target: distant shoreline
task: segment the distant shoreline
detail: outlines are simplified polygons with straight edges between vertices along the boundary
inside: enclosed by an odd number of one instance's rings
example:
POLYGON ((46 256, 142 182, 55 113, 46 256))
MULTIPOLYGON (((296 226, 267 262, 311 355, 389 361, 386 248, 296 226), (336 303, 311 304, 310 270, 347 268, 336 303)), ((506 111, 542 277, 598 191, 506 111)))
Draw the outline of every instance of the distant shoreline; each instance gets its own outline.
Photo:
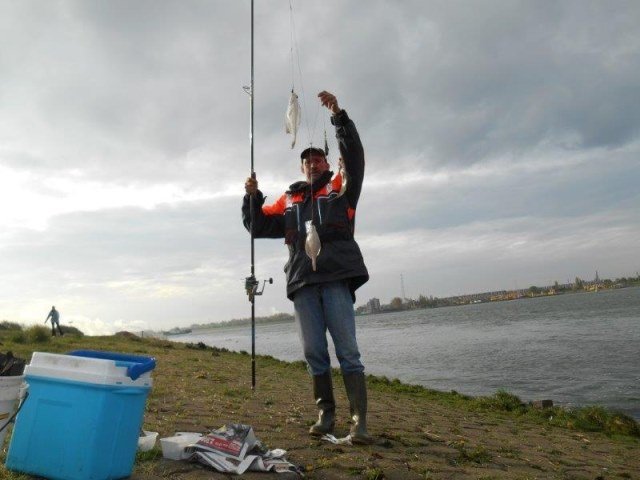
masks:
MULTIPOLYGON (((612 291, 629 288, 639 288, 640 284, 630 284, 632 285, 605 287, 588 290, 583 289, 575 291, 571 290, 567 290, 550 293, 546 292, 542 292, 534 295, 506 295, 501 298, 482 298, 482 297, 495 294, 499 292, 490 292, 443 298, 439 300, 452 302, 444 304, 424 307, 415 306, 408 302, 405 306, 397 308, 386 305, 379 310, 370 312, 366 311, 356 311, 356 316, 364 316, 391 313, 396 313, 405 311, 424 310, 438 308, 456 307, 476 304, 502 302, 548 297, 560 296, 565 295, 603 293, 608 291, 612 291)), ((503 291, 507 294, 513 293, 517 291, 503 291)))
MULTIPOLYGON (((585 290, 573 291, 563 291, 552 294, 544 293, 533 296, 526 296, 480 301, 471 301, 464 303, 456 303, 427 307, 409 306, 405 308, 388 308, 377 311, 369 312, 360 312, 356 311, 356 316, 364 316, 403 312, 407 311, 426 310, 437 308, 457 307, 461 306, 477 304, 519 300, 566 295, 600 293, 627 288, 640 288, 640 285, 632 285, 604 288, 594 291, 585 290)), ((215 330, 223 328, 231 328, 251 325, 251 318, 243 318, 241 319, 234 319, 227 321, 196 325, 186 328, 175 327, 171 332, 176 329, 175 333, 162 332, 164 335, 171 336, 202 332, 210 330, 215 330)), ((272 316, 264 317, 256 317, 256 325, 279 324, 293 323, 295 319, 292 314, 283 313, 279 313, 272 316)), ((465 298, 471 298, 486 294, 478 294, 466 295, 465 298)), ((463 298, 461 297, 447 297, 447 299, 456 298, 463 298)))
POLYGON ((608 290, 615 290, 640 286, 640 277, 621 278, 614 281, 608 279, 600 280, 596 274, 596 279, 592 281, 584 281, 576 277, 575 283, 560 284, 556 283, 551 286, 538 287, 533 285, 527 289, 503 290, 460 295, 441 298, 432 296, 428 298, 424 295, 419 295, 417 299, 394 297, 389 304, 381 304, 378 298, 371 298, 367 303, 356 308, 356 315, 362 315, 444 307, 494 302, 571 294, 596 293, 608 290))

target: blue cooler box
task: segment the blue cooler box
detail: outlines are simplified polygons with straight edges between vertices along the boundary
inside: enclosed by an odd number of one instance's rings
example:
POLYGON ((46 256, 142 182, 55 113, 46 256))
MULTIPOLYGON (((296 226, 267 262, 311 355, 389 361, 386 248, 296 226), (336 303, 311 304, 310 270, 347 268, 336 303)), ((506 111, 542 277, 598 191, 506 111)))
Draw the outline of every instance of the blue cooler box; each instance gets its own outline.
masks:
POLYGON ((25 369, 25 380, 28 385, 28 396, 16 420, 6 461, 7 468, 56 480, 108 480, 128 477, 132 472, 146 401, 152 382, 150 372, 155 366, 155 358, 96 351, 76 351, 66 355, 34 352, 30 363, 25 369))

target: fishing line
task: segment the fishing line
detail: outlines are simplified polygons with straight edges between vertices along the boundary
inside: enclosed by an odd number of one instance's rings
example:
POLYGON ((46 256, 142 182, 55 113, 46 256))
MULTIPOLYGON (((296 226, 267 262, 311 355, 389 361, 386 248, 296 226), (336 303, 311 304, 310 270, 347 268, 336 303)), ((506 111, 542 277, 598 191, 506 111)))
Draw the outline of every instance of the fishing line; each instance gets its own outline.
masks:
MULTIPOLYGON (((295 70, 294 64, 297 59, 297 63, 300 85, 300 90, 302 98, 302 106, 305 113, 309 113, 306 104, 306 96, 304 88, 299 49, 293 9, 293 4, 292 0, 289 0, 290 14, 290 38, 291 44, 290 49, 291 53, 292 73, 292 85, 294 84, 295 70), (294 49, 295 51, 295 61, 294 58, 294 49)), ((309 146, 313 147, 313 138, 317 125, 318 116, 320 109, 320 105, 318 104, 314 117, 313 128, 310 127, 308 115, 304 115, 304 122, 305 122, 309 146)))
POLYGON ((292 93, 295 88, 295 80, 294 57, 294 37, 293 39, 294 26, 293 13, 291 1, 289 2, 290 12, 290 51, 291 69, 292 89, 292 93))
MULTIPOLYGON (((295 71, 294 64, 295 62, 293 53, 295 49, 295 58, 297 61, 303 108, 306 113, 308 113, 306 106, 306 96, 304 88, 303 77, 301 67, 300 56, 294 17, 292 0, 289 0, 290 14, 290 39, 291 43, 290 47, 292 67, 292 91, 294 86, 295 71)), ((315 134, 320 107, 319 102, 314 116, 313 129, 309 125, 308 115, 303 115, 306 127, 309 147, 313 147, 313 137, 315 134)), ((311 217, 311 223, 314 224, 315 215, 313 183, 313 177, 310 176, 311 217)), ((311 159, 311 155, 309 155, 309 160, 311 159)))

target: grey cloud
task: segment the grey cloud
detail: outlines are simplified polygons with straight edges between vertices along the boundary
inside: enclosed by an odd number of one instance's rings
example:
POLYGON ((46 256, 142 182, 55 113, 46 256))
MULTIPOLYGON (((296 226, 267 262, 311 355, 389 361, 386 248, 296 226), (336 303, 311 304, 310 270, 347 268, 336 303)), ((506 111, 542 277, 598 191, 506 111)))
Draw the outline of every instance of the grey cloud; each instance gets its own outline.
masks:
POLYGON ((91 280, 95 281, 120 280, 131 278, 151 278, 155 275, 161 276, 166 273, 194 270, 206 263, 211 258, 217 258, 216 251, 228 252, 222 259, 232 259, 240 253, 233 238, 241 233, 239 223, 231 226, 236 235, 221 235, 229 226, 225 220, 230 202, 202 202, 197 204, 170 206, 162 206, 149 210, 130 207, 96 212, 85 212, 63 215, 53 218, 45 234, 34 232, 23 232, 6 251, 9 262, 13 258, 23 259, 26 264, 20 267, 47 269, 53 272, 67 272, 79 281, 91 280))
POLYGON ((399 295, 399 274, 403 273, 407 287, 407 294, 414 297, 420 294, 443 296, 550 284, 555 280, 562 282, 569 278, 593 278, 596 268, 604 276, 616 277, 622 272, 634 272, 639 267, 628 260, 636 257, 637 247, 628 240, 638 234, 638 214, 633 210, 622 212, 611 210, 599 214, 570 219, 542 219, 534 215, 490 222, 478 222, 442 230, 424 230, 417 228, 413 231, 394 235, 387 241, 380 242, 380 237, 367 237, 360 244, 367 257, 371 280, 360 292, 361 301, 376 295, 383 300, 399 295), (609 248, 601 248, 604 241, 609 248))
MULTIPOLYGON (((244 290, 244 279, 249 273, 249 236, 240 221, 240 199, 212 201, 160 206, 154 209, 125 208, 93 212, 74 213, 53 218, 45 233, 28 231, 14 232, 11 238, 4 238, 0 250, 5 272, 0 280, 5 297, 16 301, 23 298, 67 299, 67 313, 120 318, 128 321, 141 320, 152 326, 158 321, 165 329, 176 325, 228 319, 230 315, 248 316, 248 304, 244 290), (78 305, 70 305, 75 298, 78 305)), ((267 241, 256 244, 257 259, 256 271, 259 278, 273 277, 276 284, 270 287, 272 297, 261 302, 261 308, 277 305, 279 311, 289 311, 290 305, 285 296, 282 268, 286 251, 280 241, 267 241)))
POLYGON ((403 75, 386 74, 387 91, 403 91, 405 100, 397 105, 397 121, 401 123, 399 142, 404 149, 418 151, 433 147, 431 160, 437 164, 471 164, 495 155, 520 151, 546 144, 576 148, 621 145, 637 137, 639 123, 637 116, 639 96, 633 93, 640 64, 637 60, 639 43, 635 25, 640 17, 637 6, 626 4, 625 14, 602 4, 598 7, 583 8, 583 4, 565 3, 560 6, 546 2, 484 2, 477 8, 469 8, 468 3, 448 3, 440 8, 418 7, 416 16, 406 28, 416 30, 423 21, 432 25, 416 35, 422 42, 421 52, 413 55, 414 72, 401 71, 403 75), (619 51, 615 66, 611 62, 611 54, 619 51))
MULTIPOLYGON (((331 89, 356 122, 367 151, 367 174, 356 225, 367 257, 369 238, 390 239, 422 229, 451 242, 463 227, 489 221, 496 228, 520 229, 525 237, 540 230, 536 245, 558 247, 572 234, 556 228, 563 222, 585 235, 598 235, 597 228, 581 230, 578 219, 617 211, 608 227, 632 234, 638 218, 630 214, 638 203, 637 151, 640 116, 638 92, 640 7, 637 2, 517 1, 450 2, 446 1, 294 2, 303 81, 296 77, 296 89, 305 91, 305 116, 314 130, 313 141, 320 144, 324 125, 328 130, 334 159, 336 150, 327 114, 314 100, 318 89, 331 89), (491 166, 503 161, 508 171, 492 177, 454 179, 443 184, 367 184, 367 180, 411 175, 454 174, 472 166, 491 166), (526 169, 553 160, 558 168, 526 169), (571 163, 573 156, 588 155, 588 159, 571 163)), ((28 173, 31 187, 56 199, 60 192, 47 188, 47 177, 140 187, 170 184, 186 192, 218 193, 236 184, 239 197, 174 205, 73 213, 53 218, 45 232, 4 232, 1 237, 6 271, 2 281, 17 298, 39 298, 56 289, 63 293, 84 292, 104 313, 109 310, 100 301, 122 302, 124 287, 108 286, 128 281, 143 293, 126 297, 134 318, 153 318, 155 300, 175 319, 190 309, 189 319, 208 315, 214 309, 234 316, 247 305, 241 286, 248 269, 248 238, 238 219, 242 183, 249 170, 248 99, 241 87, 249 82, 249 13, 247 1, 117 1, 0 2, 0 34, 5 47, 0 54, 0 165, 28 173), (161 300, 153 296, 165 285, 190 289, 192 293, 161 300)), ((256 171, 270 200, 299 176, 297 152, 309 139, 305 120, 296 149, 289 149, 282 122, 291 83, 289 3, 256 2, 256 171)), ((393 276, 404 265, 421 265, 426 274, 406 270, 407 280, 415 274, 433 294, 451 293, 454 286, 476 290, 499 284, 499 276, 537 279, 564 270, 589 269, 587 257, 599 251, 596 245, 588 252, 569 253, 552 265, 530 258, 502 263, 493 278, 478 271, 491 268, 490 248, 478 254, 485 260, 473 265, 473 257, 414 258, 409 248, 390 267, 369 254, 373 278, 359 296, 384 295, 385 281, 376 275, 393 276)), ((286 252, 279 241, 257 241, 259 272, 280 282, 259 308, 291 309, 284 297, 281 272, 286 252)), ((603 262, 625 267, 611 251, 603 262)), ((487 232, 469 229, 469 241, 487 232)), ((627 252, 632 241, 620 242, 619 252, 627 252)), ((129 315, 123 305, 117 315, 129 315)))
POLYGON ((461 170, 459 175, 452 173, 451 178, 440 184, 433 184, 426 180, 390 187, 384 184, 368 186, 365 178, 362 196, 359 206, 358 231, 366 234, 410 230, 420 225, 432 229, 448 228, 465 224, 534 215, 542 221, 546 219, 579 217, 586 212, 593 214, 613 207, 632 210, 640 201, 637 185, 640 180, 640 173, 637 167, 637 150, 627 153, 603 151, 596 160, 586 159, 579 163, 562 167, 560 163, 549 168, 533 172, 523 168, 515 171, 501 174, 499 165, 492 172, 476 178, 461 170), (394 191, 401 191, 402 195, 389 195, 394 191))
MULTIPOLYGON (((15 117, 16 129, 29 123, 40 124, 43 130, 33 129, 33 140, 49 147, 45 164, 59 170, 81 167, 102 178, 181 178, 181 163, 191 150, 225 142, 239 143, 246 138, 246 112, 228 101, 234 74, 238 73, 238 50, 248 50, 248 45, 228 40, 236 22, 231 21, 238 14, 227 7, 216 16, 216 5, 202 3, 188 5, 153 2, 149 5, 127 2, 78 2, 64 4, 52 13, 51 20, 45 25, 23 12, 26 23, 16 35, 23 34, 30 61, 23 69, 9 61, 7 66, 15 75, 13 84, 23 83, 24 101, 32 107, 25 118, 15 117), (35 36, 36 40, 25 41, 30 36, 35 36), (207 16, 201 11, 207 7, 207 16)), ((239 86, 234 84, 237 102, 245 106, 245 97, 239 86)))
MULTIPOLYGON (((360 5, 338 2, 328 5, 296 4, 298 44, 300 48, 308 121, 319 122, 315 94, 319 88, 334 88, 358 122, 369 149, 383 158, 419 155, 431 165, 472 164, 494 156, 549 144, 573 149, 623 145, 636 139, 640 122, 635 82, 639 42, 634 20, 640 18, 633 3, 618 4, 617 8, 596 4, 539 2, 485 2, 475 9, 464 3, 437 2, 369 3, 366 16, 360 5)), ((41 32, 31 51, 32 58, 46 60, 32 81, 46 82, 38 110, 64 141, 59 159, 48 160, 66 168, 75 166, 67 144, 83 150, 84 167, 114 178, 170 178, 194 182, 182 169, 188 152, 199 149, 212 152, 246 145, 247 103, 240 86, 248 81, 248 10, 239 4, 199 2, 175 4, 168 2, 73 2, 52 13, 54 20, 45 25, 22 12, 41 32)), ((288 8, 257 7, 256 56, 256 139, 267 152, 272 144, 285 145, 282 121, 290 79, 288 8)), ((217 158, 210 163, 210 171, 236 167, 217 158)), ((266 167, 277 166, 279 160, 272 156, 264 160, 266 167)), ((314 141, 321 141, 321 127, 316 127, 314 141)), ((301 137, 306 140, 305 124, 301 137)))

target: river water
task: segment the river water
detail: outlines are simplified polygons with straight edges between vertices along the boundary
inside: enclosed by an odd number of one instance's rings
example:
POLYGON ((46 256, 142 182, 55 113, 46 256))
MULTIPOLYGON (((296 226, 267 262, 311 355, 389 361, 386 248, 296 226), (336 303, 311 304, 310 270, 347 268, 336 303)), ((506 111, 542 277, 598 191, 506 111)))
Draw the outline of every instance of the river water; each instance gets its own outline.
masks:
MULTIPOLYGON (((373 315, 356 317, 358 341, 367 373, 385 376, 443 391, 453 390, 470 395, 489 395, 502 388, 519 396, 523 401, 551 399, 557 404, 572 406, 598 404, 627 413, 640 420, 640 287, 585 293, 373 315)), ((256 354, 269 354, 283 360, 303 360, 301 349, 294 323, 257 325, 256 332, 256 354)), ((233 350, 251 351, 250 327, 226 327, 172 337, 178 341, 204 343, 233 350)), ((333 355, 333 366, 339 365, 333 355)))

